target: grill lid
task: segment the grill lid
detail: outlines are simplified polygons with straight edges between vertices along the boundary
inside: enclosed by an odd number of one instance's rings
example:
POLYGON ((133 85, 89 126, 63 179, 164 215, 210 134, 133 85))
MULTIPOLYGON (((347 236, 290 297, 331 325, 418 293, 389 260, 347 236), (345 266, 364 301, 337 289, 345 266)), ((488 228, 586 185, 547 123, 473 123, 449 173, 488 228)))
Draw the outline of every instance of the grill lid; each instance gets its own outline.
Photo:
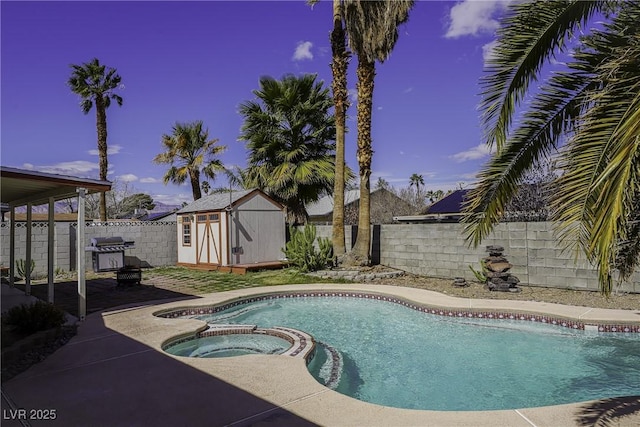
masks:
POLYGON ((122 237, 115 236, 113 237, 97 237, 91 238, 91 246, 97 247, 106 246, 111 246, 124 245, 125 243, 122 237))

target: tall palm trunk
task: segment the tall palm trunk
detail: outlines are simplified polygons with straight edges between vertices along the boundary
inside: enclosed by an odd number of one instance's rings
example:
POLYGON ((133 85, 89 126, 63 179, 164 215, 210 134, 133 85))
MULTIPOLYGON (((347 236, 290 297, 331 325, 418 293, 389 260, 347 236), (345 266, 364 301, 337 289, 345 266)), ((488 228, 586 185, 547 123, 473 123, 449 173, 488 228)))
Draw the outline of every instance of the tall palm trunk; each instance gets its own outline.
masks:
POLYGON ((190 182, 191 184, 194 201, 200 199, 202 196, 200 188, 200 177, 199 179, 200 174, 198 169, 193 169, 189 171, 190 182))
POLYGON ((359 264, 369 264, 370 240, 371 229, 370 224, 370 181, 372 157, 373 153, 371 139, 371 126, 372 106, 375 72, 375 61, 368 61, 364 58, 359 58, 357 69, 357 92, 358 96, 357 115, 357 158, 359 166, 360 190, 358 232, 352 258, 359 264))
MULTIPOLYGON (((96 107, 96 124, 98 141, 97 141, 99 157, 99 172, 101 180, 106 180, 108 171, 108 162, 107 153, 108 149, 107 144, 107 135, 106 110, 104 103, 101 97, 96 97, 95 101, 96 107)), ((100 195, 99 214, 101 223, 107 221, 106 192, 101 192, 100 195)))
POLYGON ((335 256, 340 257, 345 254, 344 211, 345 167, 345 144, 346 110, 348 106, 347 78, 348 56, 346 49, 346 36, 343 26, 343 13, 342 0, 333 0, 333 29, 330 36, 332 49, 332 61, 331 66, 333 77, 332 85, 335 110, 336 144, 335 165, 334 196, 334 205, 332 221, 332 243, 335 256))

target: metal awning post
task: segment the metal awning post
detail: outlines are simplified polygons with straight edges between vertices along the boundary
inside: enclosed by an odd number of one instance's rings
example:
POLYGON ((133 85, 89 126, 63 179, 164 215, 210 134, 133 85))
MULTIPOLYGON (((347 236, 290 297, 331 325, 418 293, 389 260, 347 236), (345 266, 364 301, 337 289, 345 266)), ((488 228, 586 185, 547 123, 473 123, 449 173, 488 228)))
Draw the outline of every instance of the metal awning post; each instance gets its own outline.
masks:
POLYGON ((47 251, 48 257, 48 266, 47 270, 48 284, 48 297, 47 299, 49 303, 54 303, 54 261, 55 239, 55 220, 54 216, 55 210, 55 202, 53 197, 49 197, 48 214, 48 247, 47 251))
POLYGON ((84 245, 85 235, 85 210, 86 188, 77 188, 78 196, 78 202, 77 237, 76 243, 77 263, 78 285, 78 316, 80 321, 84 320, 86 316, 86 286, 85 269, 86 271, 84 245))
POLYGON ((32 256, 31 252, 32 248, 32 204, 27 202, 27 208, 26 241, 26 254, 24 267, 25 281, 25 295, 31 295, 31 278, 32 272, 31 266, 32 256))
POLYGON ((11 205, 10 208, 10 237, 9 260, 9 283, 11 287, 14 287, 15 277, 15 229, 16 225, 15 220, 15 206, 11 205))

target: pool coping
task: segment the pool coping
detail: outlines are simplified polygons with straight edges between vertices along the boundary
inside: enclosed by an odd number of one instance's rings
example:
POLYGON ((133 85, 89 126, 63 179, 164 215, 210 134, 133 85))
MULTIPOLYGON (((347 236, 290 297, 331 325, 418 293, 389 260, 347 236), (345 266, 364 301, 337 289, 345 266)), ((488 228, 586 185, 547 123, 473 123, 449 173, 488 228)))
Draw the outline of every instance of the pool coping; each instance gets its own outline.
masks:
MULTIPOLYGON (((485 426, 506 425, 514 426, 577 425, 578 412, 589 402, 582 402, 537 408, 472 412, 449 412, 392 408, 360 401, 325 388, 314 380, 307 370, 304 359, 265 355, 252 355, 219 359, 196 359, 169 355, 177 360, 218 378, 319 425, 470 425, 485 426)), ((236 301, 249 297, 266 295, 281 292, 356 292, 390 296, 412 302, 459 312, 480 312, 533 313, 591 324, 625 325, 640 326, 640 310, 619 310, 597 309, 527 301, 501 300, 476 300, 459 298, 420 289, 380 285, 352 284, 311 284, 277 286, 237 290, 205 295, 195 300, 173 302, 141 308, 108 311, 102 314, 106 327, 141 342, 158 351, 167 340, 182 334, 191 334, 203 328, 203 322, 192 319, 168 319, 154 315, 171 309, 201 307, 236 301)), ((264 413, 237 420, 237 424, 245 424, 264 413)), ((631 423, 638 424, 635 416, 631 423)))

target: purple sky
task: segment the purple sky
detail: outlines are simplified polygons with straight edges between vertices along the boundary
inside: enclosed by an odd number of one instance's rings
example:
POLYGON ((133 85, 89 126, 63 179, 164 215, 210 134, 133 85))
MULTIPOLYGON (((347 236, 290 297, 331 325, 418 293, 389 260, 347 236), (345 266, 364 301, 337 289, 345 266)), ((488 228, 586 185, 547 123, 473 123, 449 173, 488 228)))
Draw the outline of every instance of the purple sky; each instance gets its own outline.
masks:
MULTIPOLYGON (((137 191, 148 193, 157 201, 173 204, 192 200, 190 187, 161 183, 167 166, 152 163, 154 156, 162 151, 161 138, 177 122, 203 120, 211 135, 229 148, 221 157, 225 164, 246 166, 246 146, 237 140, 243 118, 237 113, 239 104, 252 98, 262 74, 278 78, 287 73, 317 73, 329 88, 331 79, 329 33, 331 25, 331 1, 323 1, 312 9, 302 1, 102 2, 25 2, 1 1, 1 165, 92 178, 98 178, 95 113, 82 114, 77 96, 66 86, 72 64, 84 63, 96 57, 122 75, 124 106, 113 105, 107 110, 110 180, 126 181, 137 191)), ((458 2, 422 1, 417 2, 389 60, 377 66, 372 130, 374 154, 372 184, 381 176, 396 187, 406 187, 411 173, 422 174, 428 189, 455 189, 461 182, 468 186, 489 154, 482 144, 479 123, 479 77, 497 25, 495 19, 506 3, 502 1, 464 1, 458 2)), ((356 108, 353 97, 347 138, 347 162, 355 170, 356 108)), ((348 86, 354 95, 356 58, 351 61, 348 86)), ((226 186, 226 178, 220 177, 212 186, 226 186)))

